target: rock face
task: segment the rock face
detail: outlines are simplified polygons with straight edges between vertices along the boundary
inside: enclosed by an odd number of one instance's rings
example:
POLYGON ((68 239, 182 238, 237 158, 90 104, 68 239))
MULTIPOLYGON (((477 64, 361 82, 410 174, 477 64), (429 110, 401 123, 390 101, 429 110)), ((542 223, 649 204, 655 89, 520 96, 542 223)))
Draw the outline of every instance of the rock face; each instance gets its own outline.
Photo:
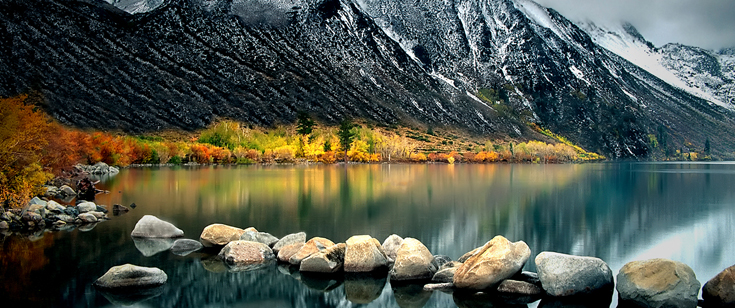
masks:
POLYGON ((382 248, 386 255, 390 260, 395 261, 396 259, 397 250, 399 249, 404 239, 396 234, 392 234, 383 241, 382 248))
POLYGON ((612 290, 614 284, 612 271, 604 261, 598 258, 575 256, 551 252, 542 252, 535 259, 539 277, 544 291, 551 296, 560 297, 595 293, 597 291, 605 289, 612 290))
POLYGON ((270 248, 266 244, 247 241, 241 241, 237 240, 229 243, 222 249, 218 256, 230 266, 243 267, 271 262, 275 260, 275 256, 270 248))
POLYGON ((346 242, 346 247, 344 268, 345 272, 369 272, 385 268, 388 264, 388 260, 378 240, 368 235, 351 236, 346 242))
POLYGON ((274 236, 266 232, 248 231, 247 230, 241 235, 240 240, 243 240, 263 243, 271 247, 277 243, 279 239, 274 236))
POLYGON ((200 241, 205 247, 209 247, 222 246, 226 245, 230 242, 239 240, 245 230, 238 228, 222 224, 213 224, 204 228, 200 237, 200 241))
POLYGON ((710 280, 705 284, 702 290, 702 295, 707 307, 735 307, 735 265, 726 269, 710 280))
POLYGON ((405 238, 396 253, 396 257, 395 262, 390 272, 390 279, 393 281, 431 279, 437 270, 433 263, 434 258, 430 251, 419 241, 413 238, 405 238))
POLYGON ((188 239, 179 239, 175 241, 170 249, 172 253, 180 256, 184 256, 197 251, 203 248, 203 245, 199 241, 188 239))
POLYGON ((299 270, 302 272, 327 273, 335 273, 342 269, 344 263, 344 259, 346 244, 342 243, 339 243, 309 256, 301 262, 299 270))
POLYGON ((147 288, 160 286, 166 283, 167 279, 166 273, 157 268, 142 267, 129 264, 123 265, 110 268, 102 277, 95 281, 95 286, 106 289, 133 288, 147 288))
POLYGON ((454 277, 454 283, 457 288, 463 288, 479 290, 489 288, 512 276, 520 271, 530 256, 531 252, 529 247, 522 241, 512 243, 502 236, 497 236, 488 242, 474 255, 468 258, 457 270, 454 277))
POLYGON ((151 215, 144 215, 136 224, 131 234, 133 237, 156 238, 172 238, 184 236, 184 232, 170 223, 151 215))
POLYGON ((335 245, 331 240, 324 238, 318 237, 314 237, 307 242, 300 248, 298 252, 293 255, 289 258, 289 263, 294 265, 298 265, 306 258, 315 253, 325 249, 328 247, 335 245))
POLYGON ((302 232, 291 234, 285 236, 276 242, 273 247, 273 252, 278 253, 280 249, 286 246, 291 245, 295 243, 305 243, 306 239, 306 233, 302 232))
POLYGON ((617 289, 622 303, 647 307, 688 307, 692 308, 697 306, 700 284, 691 268, 683 263, 664 259, 650 259, 652 260, 630 262, 622 267, 617 276, 617 289))

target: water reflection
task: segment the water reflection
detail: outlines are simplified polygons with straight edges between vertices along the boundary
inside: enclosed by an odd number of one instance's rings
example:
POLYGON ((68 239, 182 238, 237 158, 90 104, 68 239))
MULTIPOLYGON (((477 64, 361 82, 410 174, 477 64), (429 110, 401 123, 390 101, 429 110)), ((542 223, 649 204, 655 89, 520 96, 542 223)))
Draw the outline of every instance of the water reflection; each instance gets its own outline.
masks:
MULTIPOLYGON (((187 238, 197 239, 205 225, 216 223, 255 228, 279 236, 304 230, 308 237, 321 236, 341 243, 354 234, 369 234, 381 240, 393 233, 419 239, 435 254, 447 255, 455 259, 499 234, 528 243, 534 255, 546 250, 603 258, 615 272, 627 262, 654 257, 672 258, 690 265, 703 283, 734 263, 735 247, 727 244, 735 232, 735 164, 600 164, 578 165, 497 165, 377 165, 286 167, 226 167, 127 169, 97 186, 113 193, 98 196, 98 204, 136 204, 140 206, 85 233, 78 229, 34 235, 35 242, 15 235, 5 237, 0 252, 2 288, 13 304, 31 301, 43 306, 82 307, 109 305, 110 301, 90 284, 112 266, 128 263, 162 268, 170 278, 162 294, 142 301, 144 305, 160 307, 252 306, 260 304, 278 307, 448 307, 459 306, 526 307, 522 303, 490 297, 425 292, 414 287, 393 285, 383 277, 337 276, 326 277, 304 276, 291 268, 269 267, 237 273, 216 257, 216 251, 203 251, 180 257, 168 251, 169 243, 142 243, 129 237, 136 222, 144 215, 155 215, 183 229, 187 238), (43 290, 44 298, 39 300, 37 290, 43 290)), ((546 301, 530 306, 555 307, 570 304, 546 301)), ((531 261, 525 269, 535 270, 531 261)))

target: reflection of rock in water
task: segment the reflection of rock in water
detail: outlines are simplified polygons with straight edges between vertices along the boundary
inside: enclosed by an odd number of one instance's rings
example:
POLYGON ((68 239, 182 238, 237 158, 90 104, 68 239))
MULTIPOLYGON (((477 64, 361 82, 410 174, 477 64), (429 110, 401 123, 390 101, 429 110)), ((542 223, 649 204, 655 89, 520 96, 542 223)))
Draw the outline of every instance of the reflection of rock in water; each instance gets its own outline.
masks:
POLYGON ((227 266, 222 259, 217 256, 212 256, 210 257, 201 259, 201 264, 203 268, 210 272, 215 273, 223 273, 228 272, 228 268, 227 266))
POLYGON ((255 271, 263 269, 270 268, 275 266, 276 262, 275 260, 270 260, 262 263, 243 265, 233 264, 229 264, 225 263, 228 268, 228 271, 233 272, 242 272, 255 271))
POLYGON ((569 299, 564 299, 549 297, 543 299, 538 307, 541 308, 587 308, 606 307, 610 307, 612 300, 613 290, 598 293, 596 296, 587 296, 569 299))
POLYGON ((176 239, 148 238, 139 238, 133 237, 133 241, 135 246, 144 256, 149 257, 161 252, 169 250, 173 245, 176 239))
POLYGON ((529 304, 539 299, 528 296, 503 296, 496 293, 476 292, 478 293, 468 292, 454 292, 453 295, 454 301, 457 306, 461 308, 485 308, 483 307, 492 308, 498 307, 509 308, 527 308, 529 304))
POLYGON ((402 308, 420 308, 424 307, 431 297, 432 292, 426 291, 423 290, 423 284, 397 284, 391 283, 392 289, 394 293, 395 299, 398 305, 402 308))
POLYGON ((87 232, 90 231, 96 227, 98 223, 86 223, 88 224, 83 224, 78 227, 79 230, 83 232, 87 232))
POLYGON ((325 292, 329 292, 333 290, 342 285, 344 281, 344 277, 341 275, 328 275, 308 273, 301 273, 300 277, 300 281, 306 286, 310 289, 325 292))
POLYGON ((357 304, 367 304, 375 300, 381 295, 387 279, 387 275, 384 273, 346 273, 344 285, 347 300, 357 304))
POLYGON ((137 303, 159 296, 164 293, 164 286, 158 286, 160 287, 148 288, 127 288, 120 290, 115 290, 97 289, 100 293, 114 305, 130 306, 137 303))

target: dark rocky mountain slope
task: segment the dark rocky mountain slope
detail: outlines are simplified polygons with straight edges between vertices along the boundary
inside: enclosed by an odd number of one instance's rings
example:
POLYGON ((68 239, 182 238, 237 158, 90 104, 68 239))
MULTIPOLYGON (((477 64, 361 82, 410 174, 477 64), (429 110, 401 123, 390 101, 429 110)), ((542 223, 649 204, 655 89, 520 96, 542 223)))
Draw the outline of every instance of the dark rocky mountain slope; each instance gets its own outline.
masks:
POLYGON ((138 132, 171 128, 194 129, 204 127, 217 118, 232 118, 260 125, 294 122, 297 111, 306 111, 332 124, 344 118, 362 118, 378 124, 402 124, 417 127, 450 127, 484 135, 529 138, 533 134, 524 124, 533 121, 588 148, 615 157, 640 157, 648 154, 647 136, 662 129, 670 135, 672 147, 687 142, 698 145, 710 137, 715 151, 731 151, 735 145, 733 112, 679 90, 592 42, 589 36, 559 14, 525 0, 442 1, 338 0, 140 0, 111 1, 135 14, 131 14, 100 0, 0 0, 0 97, 35 91, 44 95, 47 111, 63 122, 77 126, 138 132), (478 92, 494 103, 487 103, 475 97, 478 92))

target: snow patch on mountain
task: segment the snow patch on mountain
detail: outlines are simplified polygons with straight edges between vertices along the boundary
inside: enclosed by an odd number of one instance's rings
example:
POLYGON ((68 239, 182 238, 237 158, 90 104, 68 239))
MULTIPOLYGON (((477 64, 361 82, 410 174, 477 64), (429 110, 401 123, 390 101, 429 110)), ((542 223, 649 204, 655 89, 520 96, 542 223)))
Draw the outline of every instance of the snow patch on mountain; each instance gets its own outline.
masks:
POLYGON ((163 4, 165 0, 104 0, 108 3, 113 5, 118 8, 131 14, 137 14, 146 13, 154 10, 159 7, 163 4))

